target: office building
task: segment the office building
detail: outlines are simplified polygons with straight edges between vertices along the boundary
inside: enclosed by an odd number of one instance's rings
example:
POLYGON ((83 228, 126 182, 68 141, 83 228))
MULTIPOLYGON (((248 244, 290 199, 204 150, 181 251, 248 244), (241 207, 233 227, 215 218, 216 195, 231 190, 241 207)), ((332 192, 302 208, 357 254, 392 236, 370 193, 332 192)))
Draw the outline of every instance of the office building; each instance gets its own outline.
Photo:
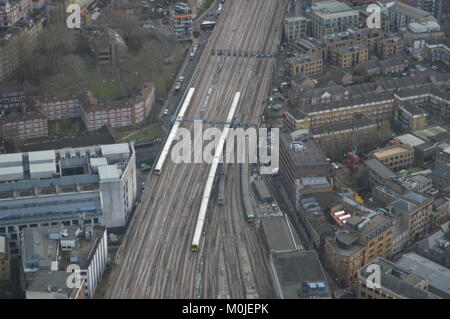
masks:
POLYGON ((295 41, 306 38, 307 28, 307 20, 305 17, 301 16, 296 16, 292 17, 286 17, 284 20, 284 33, 286 38, 289 44, 290 43, 295 42, 295 41))
POLYGON ((13 253, 18 253, 18 233, 25 228, 44 227, 63 224, 64 226, 77 225, 103 225, 109 228, 114 227, 124 227, 133 209, 137 194, 135 152, 132 145, 124 143, 80 148, 68 148, 57 150, 0 155, 0 221, 0 235, 7 235, 13 253))

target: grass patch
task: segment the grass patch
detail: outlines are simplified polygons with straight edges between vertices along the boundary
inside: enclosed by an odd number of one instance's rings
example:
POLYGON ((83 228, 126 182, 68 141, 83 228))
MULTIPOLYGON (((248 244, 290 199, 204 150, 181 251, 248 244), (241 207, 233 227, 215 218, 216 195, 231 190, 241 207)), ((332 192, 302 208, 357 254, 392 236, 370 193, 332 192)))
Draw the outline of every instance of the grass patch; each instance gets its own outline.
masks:
POLYGON ((87 90, 91 91, 95 97, 99 99, 100 100, 109 100, 120 99, 121 97, 121 90, 119 86, 116 82, 117 81, 111 81, 103 80, 92 84, 87 87, 87 90))
POLYGON ((159 124, 155 124, 157 125, 152 125, 148 127, 144 128, 133 133, 132 131, 124 131, 119 133, 119 138, 124 142, 133 141, 142 139, 157 138, 157 137, 161 138, 165 136, 165 132, 159 124))

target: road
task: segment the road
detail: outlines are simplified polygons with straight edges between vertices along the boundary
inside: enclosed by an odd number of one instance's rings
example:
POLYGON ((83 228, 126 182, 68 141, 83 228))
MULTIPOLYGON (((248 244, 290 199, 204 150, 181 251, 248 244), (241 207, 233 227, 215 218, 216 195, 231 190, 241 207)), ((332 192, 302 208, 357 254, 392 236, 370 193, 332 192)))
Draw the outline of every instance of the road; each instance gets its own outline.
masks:
MULTIPOLYGON (((231 165, 227 179, 226 201, 232 203, 221 209, 213 208, 211 221, 206 228, 203 242, 198 253, 191 252, 191 244, 205 181, 210 168, 210 164, 175 164, 168 157, 160 176, 149 174, 142 201, 133 217, 112 268, 111 274, 107 280, 105 298, 216 298, 220 293, 232 297, 255 297, 247 283, 254 280, 258 297, 270 297, 272 293, 269 279, 254 227, 245 224, 240 188, 239 165, 231 165), (218 275, 222 272, 226 278, 218 275), (216 260, 223 260, 217 265, 216 260)), ((212 119, 220 121, 225 120, 235 93, 241 91, 241 100, 238 107, 238 119, 251 122, 259 122, 266 103, 266 97, 270 90, 270 81, 276 58, 216 56, 209 54, 214 49, 224 49, 236 51, 251 51, 276 54, 281 35, 282 21, 286 6, 286 0, 227 0, 217 25, 207 44, 198 66, 198 72, 191 84, 196 90, 186 117, 212 119)), ((192 124, 184 123, 186 127, 191 128, 192 124)))

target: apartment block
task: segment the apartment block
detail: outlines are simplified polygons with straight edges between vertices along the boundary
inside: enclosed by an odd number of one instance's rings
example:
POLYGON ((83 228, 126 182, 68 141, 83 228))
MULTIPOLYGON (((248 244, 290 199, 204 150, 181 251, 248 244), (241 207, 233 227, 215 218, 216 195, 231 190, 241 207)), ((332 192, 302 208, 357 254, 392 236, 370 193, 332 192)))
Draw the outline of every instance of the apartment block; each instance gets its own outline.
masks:
POLYGON ((403 39, 399 36, 392 36, 387 38, 379 40, 377 44, 377 54, 380 59, 386 59, 391 57, 400 55, 403 53, 404 49, 404 43, 403 39))
POLYGON ((377 159, 387 167, 392 170, 396 171, 408 168, 413 164, 414 160, 414 149, 407 145, 402 144, 400 145, 389 146, 372 152, 371 157, 377 159))
POLYGON ((410 103, 409 101, 405 101, 397 106, 395 110, 395 114, 394 118, 397 123, 403 129, 407 131, 412 131, 424 128, 426 125, 426 119, 428 114, 420 108, 414 104, 410 103))
POLYGON ((415 7, 424 11, 428 12, 434 16, 442 26, 443 25, 450 23, 450 2, 447 0, 414 0, 412 3, 415 7))
POLYGON ((21 112, 25 111, 26 107, 25 101, 26 97, 25 93, 22 88, 18 87, 5 87, 0 89, 0 115, 3 115, 17 112, 21 112))
POLYGON ((14 75, 15 73, 21 66, 26 59, 30 57, 36 46, 38 35, 43 31, 42 22, 43 22, 42 17, 35 17, 33 20, 29 19, 22 19, 13 26, 9 27, 7 31, 0 32, 0 81, 4 81, 14 75))
POLYGON ((383 258, 377 258, 376 260, 358 270, 358 276, 357 293, 358 299, 439 299, 439 297, 433 294, 428 291, 428 281, 412 273, 408 270, 383 258), (368 269, 369 265, 373 267, 375 266, 380 272, 380 287, 373 287, 374 282, 368 277, 373 273, 373 269, 368 269))
POLYGON ((284 33, 286 38, 289 44, 290 43, 295 42, 295 41, 306 38, 307 28, 307 20, 305 17, 301 16, 296 16, 292 17, 286 17, 284 20, 284 33))
POLYGON ((184 3, 179 3, 178 5, 170 8, 169 15, 169 21, 171 29, 176 41, 191 41, 193 37, 193 17, 192 10, 190 6, 184 3))
POLYGON ((350 28, 357 26, 359 21, 359 14, 357 10, 354 10, 344 3, 336 1, 321 1, 315 3, 312 7, 312 12, 311 16, 313 36, 318 39, 324 35, 334 33, 345 31, 350 28))
POLYGON ((38 108, 41 112, 47 116, 48 120, 57 120, 73 118, 81 118, 81 106, 78 96, 68 94, 66 95, 35 97, 32 98, 32 102, 36 108, 38 108))
POLYGON ((425 45, 425 49, 424 56, 427 60, 433 63, 441 62, 447 65, 450 65, 450 41, 446 39, 437 39, 433 40, 427 40, 425 45))
POLYGON ((132 98, 128 100, 117 101, 106 103, 99 102, 90 92, 87 92, 80 97, 81 107, 81 117, 88 130, 96 130, 106 125, 112 127, 125 127, 140 124, 146 119, 155 101, 155 88, 153 83, 145 83, 141 88, 137 90, 132 98))
POLYGON ((31 111, 23 113, 13 113, 3 117, 0 120, 0 126, 1 132, 3 137, 7 138, 22 139, 30 139, 48 136, 48 121, 47 117, 36 111, 31 111))
POLYGON ((290 58, 288 61, 289 65, 290 73, 293 76, 297 75, 299 72, 307 76, 312 76, 320 74, 323 72, 323 58, 318 54, 314 55, 307 55, 296 57, 290 58))
POLYGON ((19 232, 26 228, 45 227, 59 225, 69 226, 88 225, 102 225, 109 228, 124 226, 134 206, 137 194, 135 153, 133 145, 124 143, 80 148, 67 148, 56 150, 19 153, 0 155, 0 235, 7 235, 13 253, 18 253, 17 241, 19 232))
POLYGON ((355 46, 344 47, 340 47, 333 50, 332 55, 332 63, 342 69, 350 68, 356 65, 367 61, 369 57, 369 48, 365 45, 353 45, 355 46))
POLYGON ((105 29, 107 30, 100 31, 101 33, 97 36, 91 38, 91 49, 95 57, 97 66, 99 68, 108 66, 113 67, 117 67, 127 58, 128 48, 123 38, 117 31, 110 28, 105 29))

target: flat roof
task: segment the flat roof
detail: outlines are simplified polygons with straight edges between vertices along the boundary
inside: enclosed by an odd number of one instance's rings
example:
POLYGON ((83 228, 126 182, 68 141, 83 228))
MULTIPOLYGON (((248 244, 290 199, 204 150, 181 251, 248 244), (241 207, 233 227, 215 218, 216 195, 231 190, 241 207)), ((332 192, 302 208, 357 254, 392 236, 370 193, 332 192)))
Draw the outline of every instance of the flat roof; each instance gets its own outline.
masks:
POLYGON ((34 164, 30 164, 30 172, 31 174, 36 173, 42 173, 46 172, 51 173, 55 173, 56 171, 56 166, 55 162, 50 162, 46 163, 42 163, 34 164))
POLYGON ((269 246, 269 250, 275 252, 296 250, 297 246, 296 241, 294 237, 294 231, 287 218, 287 216, 283 215, 279 216, 269 216, 261 218, 261 222, 265 237, 269 246))
POLYGON ((406 269, 412 273, 424 279, 429 281, 429 285, 439 291, 445 294, 450 296, 450 269, 449 269, 419 255, 414 253, 407 253, 402 256, 397 263, 397 264, 406 269))
POLYGON ((0 164, 15 163, 19 162, 22 163, 23 161, 22 153, 14 153, 12 154, 4 154, 0 155, 0 164))
POLYGON ((106 158, 102 157, 98 158, 90 158, 90 162, 91 166, 95 167, 99 166, 108 165, 107 160, 106 158))
POLYGON ((406 144, 412 147, 418 146, 423 144, 426 142, 421 139, 411 134, 407 134, 400 136, 396 137, 396 139, 398 139, 404 144, 406 144))
POLYGON ((383 158, 393 156, 400 153, 409 152, 409 150, 403 147, 400 146, 396 146, 391 148, 386 149, 382 149, 378 151, 376 151, 372 154, 378 158, 383 158))
POLYGON ((254 183, 260 197, 263 198, 270 198, 272 197, 270 192, 268 188, 263 179, 257 179, 259 180, 255 180, 254 183))
POLYGON ((11 167, 0 167, 0 176, 7 176, 11 174, 14 174, 23 173, 23 166, 15 166, 11 167))
POLYGON ((103 165, 105 166, 100 166, 98 167, 99 175, 101 180, 107 180, 118 179, 120 178, 119 171, 116 165, 103 165))
POLYGON ((288 299, 331 298, 331 292, 321 264, 315 251, 293 251, 289 252, 271 253, 272 265, 276 279, 275 281, 280 294, 280 298, 288 299))
POLYGON ((385 178, 389 178, 396 175, 395 174, 394 172, 393 172, 387 167, 381 163, 378 159, 374 158, 365 161, 364 164, 377 173, 380 177, 385 178))
POLYGON ((56 153, 55 150, 49 150, 45 151, 40 151, 30 152, 28 153, 29 161, 30 163, 40 161, 45 161, 49 162, 51 161, 55 161, 56 157, 56 153))
POLYGON ((123 153, 129 154, 130 152, 129 147, 127 143, 122 143, 120 144, 116 144, 102 145, 101 148, 102 154, 103 156, 121 154, 125 154, 123 153))

